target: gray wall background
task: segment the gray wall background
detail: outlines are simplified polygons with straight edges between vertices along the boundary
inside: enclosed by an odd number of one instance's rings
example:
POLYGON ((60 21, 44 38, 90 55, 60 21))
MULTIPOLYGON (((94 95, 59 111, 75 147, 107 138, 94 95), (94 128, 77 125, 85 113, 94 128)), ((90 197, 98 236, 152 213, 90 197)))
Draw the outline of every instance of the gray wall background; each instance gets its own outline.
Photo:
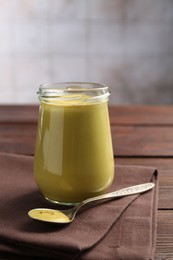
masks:
POLYGON ((110 104, 173 104, 173 0, 0 0, 0 103, 33 103, 37 102, 36 92, 40 83, 70 81, 91 81, 103 83, 110 86, 111 94, 110 104))

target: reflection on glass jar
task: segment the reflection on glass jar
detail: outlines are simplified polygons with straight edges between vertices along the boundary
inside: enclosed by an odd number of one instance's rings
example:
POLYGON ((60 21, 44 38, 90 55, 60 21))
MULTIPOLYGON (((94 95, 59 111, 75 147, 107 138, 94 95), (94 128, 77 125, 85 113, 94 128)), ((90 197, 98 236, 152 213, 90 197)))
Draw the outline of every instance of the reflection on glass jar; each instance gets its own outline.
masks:
POLYGON ((56 84, 49 84, 41 85, 39 89, 40 108, 38 124, 34 165, 34 173, 36 182, 44 196, 51 201, 64 204, 74 204, 87 198, 103 194, 112 183, 114 175, 114 162, 108 110, 107 102, 109 94, 108 87, 94 83, 58 83, 56 84))

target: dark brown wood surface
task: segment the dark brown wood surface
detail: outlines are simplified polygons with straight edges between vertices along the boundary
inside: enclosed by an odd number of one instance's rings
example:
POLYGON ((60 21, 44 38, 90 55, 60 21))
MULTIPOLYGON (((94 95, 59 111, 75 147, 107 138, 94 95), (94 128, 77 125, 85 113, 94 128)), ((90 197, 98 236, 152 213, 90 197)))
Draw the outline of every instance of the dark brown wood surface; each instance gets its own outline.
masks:
POLYGON ((113 106, 109 108, 111 123, 111 125, 131 125, 129 126, 136 125, 148 125, 146 126, 159 125, 163 126, 170 125, 168 126, 173 125, 173 106, 113 106))
MULTIPOLYGON (((157 260, 173 260, 173 106, 115 106, 109 108, 113 145, 116 164, 133 165, 143 165, 157 167, 159 171, 159 192, 158 215, 157 238, 155 258, 157 260)), ((18 106, 13 105, 9 106, 0 106, 0 152, 4 152, 13 153, 33 155, 34 151, 38 112, 38 106, 18 106)))
POLYGON ((136 156, 165 157, 169 157, 173 156, 173 147, 172 143, 173 139, 173 126, 143 126, 137 125, 139 126, 112 126, 112 133, 114 152, 117 156, 127 156, 132 157, 136 156))

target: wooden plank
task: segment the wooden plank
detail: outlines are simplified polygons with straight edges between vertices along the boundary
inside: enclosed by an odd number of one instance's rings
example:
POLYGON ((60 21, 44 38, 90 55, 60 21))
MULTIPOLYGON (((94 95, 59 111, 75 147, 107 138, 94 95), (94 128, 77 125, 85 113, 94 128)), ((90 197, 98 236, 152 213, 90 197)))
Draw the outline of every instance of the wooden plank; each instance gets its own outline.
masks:
MULTIPOLYGON (((170 181, 171 180, 167 179, 167 173, 171 176, 173 169, 173 158, 126 158, 122 157, 124 158, 115 158, 115 164, 126 165, 136 165, 153 167, 158 169, 159 173, 162 172, 162 173, 161 177, 159 174, 159 185, 163 185, 165 186, 169 185, 170 181)), ((171 181, 173 182, 173 175, 171 181)))
POLYGON ((130 126, 115 126, 111 128, 112 133, 112 137, 114 150, 114 154, 117 156, 150 156, 173 157, 173 127, 152 127, 130 126))
MULTIPOLYGON (((173 106, 109 106, 110 120, 112 125, 173 125, 173 106)), ((38 105, 0 105, 0 123, 3 122, 36 122, 38 114, 38 105)))
POLYGON ((165 188, 161 187, 159 189, 159 209, 172 209, 173 211, 173 187, 169 187, 171 186, 167 187, 163 187, 165 188))
POLYGON ((173 106, 133 106, 129 105, 131 106, 111 106, 109 107, 110 119, 112 125, 173 125, 173 106))
POLYGON ((0 123, 27 123, 25 122, 35 123, 37 122, 38 112, 38 105, 0 105, 0 123))
POLYGON ((22 124, 18 123, 20 124, 6 124, 0 125, 0 152, 16 153, 20 154, 24 154, 33 155, 34 153, 35 148, 36 128, 36 124, 22 124))
POLYGON ((168 260, 172 260, 173 258, 173 211, 171 210, 160 210, 158 211, 157 236, 156 246, 155 259, 157 260, 161 260, 163 259, 168 260))

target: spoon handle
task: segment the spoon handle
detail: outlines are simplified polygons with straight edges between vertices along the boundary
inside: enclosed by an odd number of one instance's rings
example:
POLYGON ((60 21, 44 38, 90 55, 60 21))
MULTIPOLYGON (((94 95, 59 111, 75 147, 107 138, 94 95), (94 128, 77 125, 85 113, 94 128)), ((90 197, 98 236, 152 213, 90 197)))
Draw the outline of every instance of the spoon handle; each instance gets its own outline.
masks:
POLYGON ((83 205, 90 202, 104 199, 115 198, 125 196, 131 195, 144 192, 151 189, 155 186, 155 184, 151 182, 147 183, 146 183, 133 186, 122 189, 112 192, 102 195, 90 198, 83 201, 83 205))

